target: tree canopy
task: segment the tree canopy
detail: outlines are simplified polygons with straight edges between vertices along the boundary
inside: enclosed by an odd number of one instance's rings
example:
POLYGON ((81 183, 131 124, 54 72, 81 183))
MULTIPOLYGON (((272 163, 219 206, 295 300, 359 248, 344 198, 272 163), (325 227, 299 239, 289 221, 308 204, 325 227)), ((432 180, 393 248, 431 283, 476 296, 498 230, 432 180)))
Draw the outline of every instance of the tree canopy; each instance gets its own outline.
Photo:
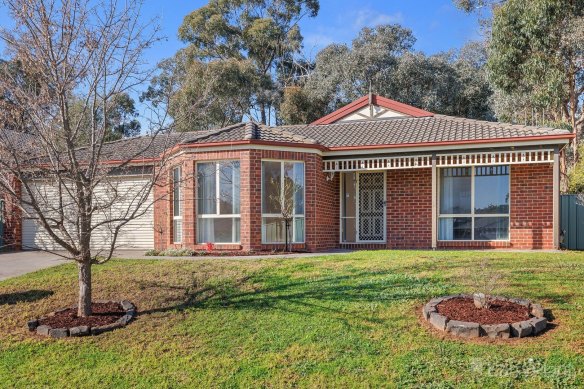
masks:
POLYGON ((492 93, 485 73, 486 53, 485 46, 477 42, 471 42, 458 52, 441 53, 429 56, 413 50, 415 39, 411 31, 398 25, 384 25, 373 28, 363 28, 351 45, 333 44, 325 48, 317 55, 313 71, 294 88, 288 88, 284 96, 281 115, 286 123, 309 122, 334 110, 368 93, 370 86, 373 92, 396 100, 438 113, 490 120, 494 117, 489 104, 492 93))
MULTIPOLYGON (((303 17, 315 17, 319 10, 319 0, 214 0, 186 16, 179 30, 179 38, 188 45, 176 55, 174 70, 184 74, 184 79, 178 88, 171 108, 175 117, 184 122, 177 127, 194 130, 229 124, 246 116, 267 124, 274 120, 281 95, 281 88, 278 84, 279 69, 302 49, 302 39, 298 23, 303 17)), ((155 82, 154 89, 159 86, 155 82)))

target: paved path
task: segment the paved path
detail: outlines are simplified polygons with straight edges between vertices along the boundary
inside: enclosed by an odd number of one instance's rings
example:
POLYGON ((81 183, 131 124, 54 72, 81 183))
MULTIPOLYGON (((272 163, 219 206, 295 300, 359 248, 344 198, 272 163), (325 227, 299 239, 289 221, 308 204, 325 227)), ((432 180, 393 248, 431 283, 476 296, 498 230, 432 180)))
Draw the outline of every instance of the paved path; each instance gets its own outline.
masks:
MULTIPOLYGON (((0 281, 13 277, 69 262, 69 261, 61 259, 59 255, 38 251, 22 251, 16 252, 0 253, 0 281)), ((344 253, 349 252, 346 250, 340 250, 328 253, 302 253, 296 254, 274 255, 242 256, 212 256, 190 257, 145 256, 145 250, 120 250, 115 252, 114 257, 126 259, 163 259, 186 260, 207 260, 211 259, 236 260, 268 259, 273 258, 298 258, 344 253)))
POLYGON ((23 251, 21 252, 16 252, 0 253, 0 281, 9 278, 21 275, 61 264, 66 263, 66 260, 62 260, 59 256, 50 253, 31 251, 23 251))

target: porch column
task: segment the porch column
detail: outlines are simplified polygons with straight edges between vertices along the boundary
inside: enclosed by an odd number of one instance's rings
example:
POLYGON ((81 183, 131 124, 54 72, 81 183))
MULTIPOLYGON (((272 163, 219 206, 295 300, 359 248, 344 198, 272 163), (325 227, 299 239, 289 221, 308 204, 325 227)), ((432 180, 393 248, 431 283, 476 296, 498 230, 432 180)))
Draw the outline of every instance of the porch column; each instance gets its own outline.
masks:
POLYGON ((560 200, 560 156, 559 149, 557 146, 554 150, 553 169, 553 246, 555 249, 559 249, 560 213, 560 206, 559 208, 560 200))
POLYGON ((438 193, 437 182, 437 175, 436 156, 434 153, 432 156, 432 237, 431 235, 432 241, 432 249, 437 249, 437 197, 438 193))

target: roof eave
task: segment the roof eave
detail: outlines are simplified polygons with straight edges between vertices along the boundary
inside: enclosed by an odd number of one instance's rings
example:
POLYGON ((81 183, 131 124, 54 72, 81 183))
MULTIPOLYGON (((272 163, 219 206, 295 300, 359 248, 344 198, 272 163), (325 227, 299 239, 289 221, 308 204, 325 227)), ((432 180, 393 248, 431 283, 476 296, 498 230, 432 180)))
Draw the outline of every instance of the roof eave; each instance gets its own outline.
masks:
POLYGON ((368 145, 348 146, 327 147, 329 151, 365 150, 374 149, 403 148, 416 147, 446 146, 479 144, 493 143, 517 143, 537 141, 549 141, 558 140, 557 144, 566 143, 561 140, 568 141, 575 138, 575 134, 564 134, 562 135, 530 136, 522 137, 500 138, 492 139, 494 138, 471 140, 449 141, 425 142, 410 143, 390 144, 368 145))

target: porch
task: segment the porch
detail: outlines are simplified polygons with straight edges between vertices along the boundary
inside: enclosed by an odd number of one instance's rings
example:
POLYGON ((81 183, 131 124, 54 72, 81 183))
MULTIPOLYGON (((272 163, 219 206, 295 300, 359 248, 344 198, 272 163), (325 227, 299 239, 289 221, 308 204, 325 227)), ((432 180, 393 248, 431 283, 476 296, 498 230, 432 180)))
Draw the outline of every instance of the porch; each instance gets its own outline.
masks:
POLYGON ((433 154, 328 159, 324 160, 324 170, 328 178, 338 182, 339 200, 339 246, 345 248, 493 248, 548 249, 557 248, 559 243, 559 158, 557 150, 551 149, 515 149, 433 154))

